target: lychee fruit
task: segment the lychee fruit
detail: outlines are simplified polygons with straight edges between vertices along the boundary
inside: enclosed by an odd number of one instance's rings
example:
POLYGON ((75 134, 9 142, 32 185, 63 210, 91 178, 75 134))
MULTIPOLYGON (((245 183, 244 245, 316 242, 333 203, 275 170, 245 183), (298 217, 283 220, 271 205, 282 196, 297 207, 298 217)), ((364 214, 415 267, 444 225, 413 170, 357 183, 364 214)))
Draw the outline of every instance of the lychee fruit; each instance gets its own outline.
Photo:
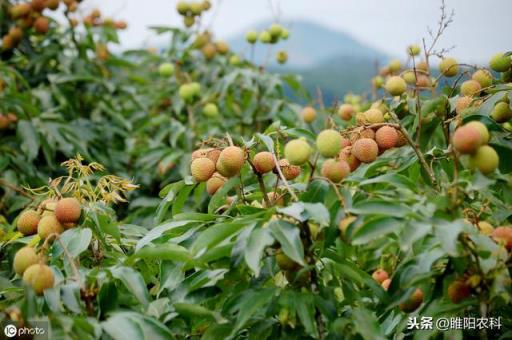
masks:
POLYGON ((217 106, 213 103, 207 103, 203 108, 202 113, 207 117, 213 118, 218 116, 219 112, 217 106))
POLYGON ((456 102, 456 106, 455 110, 458 115, 460 115, 463 111, 471 106, 473 99, 469 96, 462 96, 458 98, 456 102))
POLYGON ((215 45, 216 49, 219 54, 224 55, 228 53, 229 51, 229 45, 224 41, 217 41, 215 45))
POLYGON ((319 152, 323 157, 333 157, 337 155, 341 149, 342 138, 339 132, 330 128, 319 133, 316 140, 316 145, 319 152))
POLYGON ((491 73, 487 70, 485 69, 480 69, 478 70, 472 74, 472 79, 476 81, 480 84, 481 88, 487 88, 492 85, 493 77, 491 73))
POLYGON ((381 110, 380 110, 376 108, 371 108, 365 112, 365 119, 367 123, 372 124, 383 123, 384 121, 384 116, 381 110))
POLYGON ((239 173, 244 163, 245 159, 245 155, 244 151, 240 148, 235 146, 229 146, 222 150, 219 156, 218 160, 216 164, 217 171, 223 176, 228 177, 233 177, 239 173))
POLYGON ((221 152, 221 150, 212 148, 206 148, 204 149, 199 149, 194 151, 191 156, 192 156, 192 160, 196 159, 197 158, 201 158, 205 157, 209 159, 216 164, 221 152))
POLYGON ((25 211, 21 213, 17 221, 17 227, 18 231, 25 235, 34 235, 37 231, 38 224, 41 218, 38 212, 32 209, 25 211))
MULTIPOLYGON (((286 180, 292 180, 299 176, 300 174, 301 169, 299 166, 291 165, 287 159, 280 159, 278 163, 280 168, 283 175, 286 180)), ((274 171, 277 175, 277 169, 274 169, 274 171)))
POLYGON ((512 249, 512 227, 508 226, 500 226, 493 230, 492 234, 491 235, 494 240, 498 243, 504 244, 507 249, 512 249))
POLYGON ((428 66, 426 62, 427 61, 421 61, 415 64, 417 70, 421 72, 425 72, 425 74, 428 70, 428 66))
POLYGON ((452 77, 458 74, 458 65, 457 61, 453 58, 449 57, 443 59, 442 60, 439 65, 439 69, 442 74, 447 77, 452 77))
POLYGON ((208 179, 206 183, 206 187, 208 194, 212 196, 213 195, 225 184, 226 180, 227 179, 217 173, 214 173, 211 178, 208 179))
POLYGON ((380 284, 385 280, 389 278, 389 276, 387 272, 383 269, 379 268, 372 273, 372 278, 378 282, 380 284))
POLYGON ((499 157, 497 153, 491 146, 487 145, 483 145, 478 148, 475 154, 471 155, 469 160, 469 164, 470 168, 474 169, 478 168, 483 174, 489 174, 493 172, 498 168, 499 162, 499 157))
POLYGON ((350 167, 347 162, 343 160, 327 159, 323 164, 321 170, 321 174, 332 182, 337 183, 341 182, 344 178, 350 174, 350 167))
POLYGON ((37 230, 39 237, 43 240, 45 240, 49 235, 54 234, 61 234, 64 230, 61 224, 55 216, 56 215, 50 215, 42 217, 38 225, 38 230, 37 230))
POLYGON ((479 121, 471 121, 467 123, 464 126, 472 127, 478 130, 479 134, 480 133, 482 144, 486 144, 489 142, 490 136, 489 132, 487 128, 484 124, 479 121))
POLYGON ((411 45, 407 47, 407 53, 411 56, 418 56, 420 54, 421 50, 420 46, 418 45, 411 45))
POLYGON ((354 113, 354 107, 350 104, 343 104, 339 107, 338 112, 339 117, 345 121, 349 121, 352 117, 354 113))
POLYGON ((267 197, 272 205, 284 206, 284 200, 283 195, 280 194, 276 192, 269 192, 267 193, 267 197))
POLYGON ((400 309, 404 312, 408 313, 412 312, 418 308, 422 303, 423 301, 424 295, 421 289, 417 288, 411 296, 404 302, 400 304, 400 309))
POLYGON ((80 218, 81 212, 81 206, 79 201, 75 198, 69 197, 71 198, 64 198, 58 201, 55 207, 55 215, 60 223, 73 223, 77 222, 80 218))
POLYGON ((208 60, 209 60, 213 59, 216 55, 217 52, 216 47, 213 43, 208 43, 201 49, 203 56, 208 60))
POLYGON ((270 43, 272 41, 272 37, 270 33, 267 31, 262 31, 261 33, 260 31, 259 38, 260 42, 265 43, 270 43))
POLYGON ((338 156, 339 159, 345 161, 349 165, 351 173, 352 172, 354 171, 360 166, 361 162, 351 153, 352 146, 345 146, 340 152, 338 156))
POLYGON ((35 264, 27 268, 23 276, 23 281, 31 286, 34 290, 37 295, 42 295, 45 290, 54 287, 54 274, 51 268, 44 264, 35 264))
POLYGON ((273 38, 280 37, 282 30, 283 29, 281 25, 275 23, 271 25, 268 31, 270 31, 269 32, 273 38))
POLYGON ((305 106, 307 107, 304 107, 301 113, 304 122, 308 123, 308 124, 313 122, 315 120, 316 116, 316 111, 313 107, 309 106, 305 106))
POLYGON ((275 166, 275 162, 272 153, 271 153, 267 151, 263 151, 265 152, 260 152, 255 155, 253 159, 253 164, 257 172, 263 174, 267 173, 273 170, 275 166))
POLYGON ((215 163, 211 160, 205 157, 194 159, 191 163, 190 167, 191 173, 195 180, 199 182, 204 182, 211 178, 216 169, 215 163))
POLYGON ((45 4, 47 8, 54 11, 55 10, 59 7, 60 1, 58 0, 46 0, 46 2, 45 4))
POLYGON ((19 249, 16 253, 13 262, 13 268, 16 273, 21 276, 25 271, 28 267, 39 262, 39 258, 33 247, 26 246, 19 249))
POLYGON ((471 295, 470 288, 464 281, 460 280, 454 280, 448 287, 447 292, 448 296, 453 303, 457 304, 461 302, 471 295))
POLYGON ((482 137, 479 131, 476 127, 464 125, 464 126, 458 128, 453 135, 453 139, 452 140, 454 148, 459 152, 463 154, 471 154, 475 152, 482 144, 482 137))
POLYGON ((404 79, 406 83, 411 85, 416 84, 416 75, 414 71, 412 70, 408 70, 410 71, 407 71, 402 74, 402 78, 404 79))
POLYGON ((248 32, 247 32, 245 37, 247 42, 251 44, 257 43, 256 42, 258 38, 258 33, 255 31, 250 31, 248 32))
POLYGON ((496 103, 490 115, 496 122, 501 123, 507 122, 508 120, 512 118, 512 110, 507 102, 502 101, 497 103, 496 103))
POLYGON ((504 72, 508 71, 511 67, 511 60, 510 56, 507 56, 503 53, 498 53, 492 57, 489 63, 490 68, 497 72, 504 72))
POLYGON ((41 16, 35 20, 34 25, 33 25, 36 32, 40 34, 45 34, 48 32, 49 28, 49 21, 47 17, 41 16))
POLYGON ((393 96, 399 96, 405 92, 407 88, 407 85, 404 79, 399 76, 392 76, 386 81, 385 88, 388 93, 393 96))
POLYGON ((281 270, 294 270, 298 269, 300 265, 288 257, 282 250, 278 250, 275 255, 277 264, 281 270))
POLYGON ((475 80, 471 79, 466 81, 461 84, 460 91, 461 95, 466 96, 476 96, 480 93, 481 89, 481 86, 479 82, 475 80))
POLYGON ((389 279, 385 279, 381 284, 381 286, 385 291, 389 291, 388 290, 391 284, 391 279, 387 278, 389 279))
POLYGON ((489 236, 493 233, 494 229, 494 228, 489 222, 483 221, 481 221, 477 223, 478 228, 482 234, 489 236))
POLYGON ((399 70, 400 72, 401 64, 400 60, 396 59, 394 59, 390 61, 388 65, 389 71, 392 73, 397 73, 399 70))
POLYGON ((169 77, 173 75, 174 73, 174 65, 171 63, 162 63, 159 67, 159 72, 160 76, 165 77, 169 77))
POLYGON ((17 44, 18 43, 22 40, 23 36, 23 30, 18 27, 12 27, 9 31, 8 35, 10 36, 13 42, 17 44))
POLYGON ((396 146, 399 147, 403 146, 407 144, 408 144, 407 138, 405 136, 402 132, 403 131, 397 130, 398 139, 397 140, 396 146))
POLYGON ((373 139, 365 138, 361 138, 356 141, 352 146, 352 153, 356 158, 362 162, 367 163, 373 162, 377 158, 378 152, 378 145, 373 139))
POLYGON ((288 142, 285 146, 284 150, 284 154, 287 160, 293 165, 302 165, 308 162, 311 152, 311 148, 305 140, 301 139, 295 139, 288 142))
POLYGON ((279 64, 283 64, 287 62, 288 58, 288 55, 286 51, 278 51, 277 55, 276 56, 276 60, 279 64))
POLYGON ((398 141, 398 134, 395 128, 388 126, 382 126, 382 127, 378 129, 375 135, 375 139, 379 148, 383 150, 386 150, 395 147, 398 141))

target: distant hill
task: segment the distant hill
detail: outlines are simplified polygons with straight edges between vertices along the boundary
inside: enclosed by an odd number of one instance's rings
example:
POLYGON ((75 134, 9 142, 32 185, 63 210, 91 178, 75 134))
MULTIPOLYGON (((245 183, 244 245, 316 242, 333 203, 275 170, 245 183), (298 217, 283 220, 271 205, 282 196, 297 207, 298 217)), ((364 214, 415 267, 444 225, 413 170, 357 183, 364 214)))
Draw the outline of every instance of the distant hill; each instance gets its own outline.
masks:
MULTIPOLYGON (((303 85, 308 89, 314 92, 318 86, 322 91, 327 102, 329 102, 335 98, 341 98, 347 91, 362 92, 368 90, 371 77, 375 74, 377 61, 381 66, 390 58, 386 54, 356 39, 345 33, 332 30, 318 24, 306 21, 297 21, 287 24, 282 24, 290 30, 290 39, 273 46, 273 54, 268 65, 271 70, 278 72, 300 74, 303 79, 303 85), (289 62, 284 66, 276 65, 274 57, 276 52, 281 49, 286 50, 289 55, 289 62)), ((232 49, 239 53, 243 53, 246 57, 250 57, 250 48, 245 40, 245 32, 252 30, 260 31, 270 26, 271 22, 263 22, 247 28, 244 32, 228 40, 232 49)), ((257 45, 254 51, 254 61, 258 64, 264 64, 268 56, 268 49, 261 45, 257 45)))

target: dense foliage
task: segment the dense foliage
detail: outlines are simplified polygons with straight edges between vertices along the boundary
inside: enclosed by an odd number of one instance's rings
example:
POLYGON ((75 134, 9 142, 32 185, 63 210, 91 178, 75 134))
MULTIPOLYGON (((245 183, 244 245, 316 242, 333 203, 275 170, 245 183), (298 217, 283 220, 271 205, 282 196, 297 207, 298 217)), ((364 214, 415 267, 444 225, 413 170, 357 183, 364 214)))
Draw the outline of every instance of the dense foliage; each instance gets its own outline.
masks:
MULTIPOLYGON (((444 8, 437 33, 432 36, 432 46, 408 46, 406 61, 393 60, 373 79, 370 96, 346 95, 343 103, 324 104, 320 90, 314 102, 293 76, 278 76, 236 54, 201 26, 202 12, 210 10, 210 2, 179 2, 177 9, 187 29, 155 27, 155 31, 170 38, 165 49, 112 52, 126 23, 102 17, 97 9, 80 21, 75 14, 79 1, 35 0, 28 2, 3 2, 0 11, 0 34, 3 38, 0 68, 0 300, 1 318, 22 323, 44 319, 51 324, 52 338, 207 338, 437 338, 443 333, 440 329, 409 330, 410 317, 500 317, 500 329, 452 329, 445 333, 452 338, 505 336, 511 335, 512 161, 512 61, 510 52, 493 56, 488 68, 461 64, 434 46, 451 21, 444 8), (51 10, 60 6, 67 23, 52 20, 51 10), (294 103, 297 98, 311 102, 304 108, 294 103), (430 66, 438 56, 439 73, 430 66)), ((263 32, 247 32, 248 49, 273 47, 290 33, 276 23, 263 32)), ((281 64, 289 57, 281 50, 274 55, 281 64)))

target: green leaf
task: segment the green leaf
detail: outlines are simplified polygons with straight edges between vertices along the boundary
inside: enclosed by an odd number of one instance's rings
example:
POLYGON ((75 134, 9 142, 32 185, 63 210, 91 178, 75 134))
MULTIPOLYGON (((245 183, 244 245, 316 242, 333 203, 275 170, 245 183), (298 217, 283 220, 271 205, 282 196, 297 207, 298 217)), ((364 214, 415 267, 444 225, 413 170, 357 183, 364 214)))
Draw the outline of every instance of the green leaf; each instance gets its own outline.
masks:
POLYGON ((146 246, 142 248, 133 254, 130 258, 130 262, 137 258, 153 260, 166 260, 182 262, 188 262, 192 260, 191 254, 189 253, 187 249, 179 245, 170 243, 160 244, 161 245, 146 246))
POLYGON ((402 229, 403 225, 401 221, 395 218, 389 217, 376 217, 368 220, 362 225, 355 230, 352 235, 352 244, 357 245, 365 244, 369 242, 393 232, 398 233, 402 229))
POLYGON ((271 234, 270 230, 267 228, 257 228, 252 231, 248 239, 246 247, 244 253, 244 257, 246 262, 250 269, 254 272, 256 277, 258 277, 260 272, 260 261, 263 254, 265 248, 273 243, 274 239, 271 234))
POLYGON ((60 242, 55 242, 53 246, 53 256, 57 257, 63 254, 63 249, 61 243, 65 246, 71 256, 74 258, 78 257, 81 253, 87 249, 91 241, 92 237, 92 233, 91 229, 87 228, 73 228, 66 231, 60 235, 60 242))
POLYGON ((352 311, 353 318, 356 331, 361 334, 364 339, 381 340, 385 340, 386 338, 379 324, 379 321, 373 313, 363 307, 355 307, 352 311))
POLYGON ((298 227, 288 222, 279 220, 280 221, 273 221, 269 223, 268 227, 270 230, 272 235, 280 244, 283 251, 289 258, 302 265, 305 265, 304 258, 304 250, 302 242, 300 238, 300 231, 298 227))
POLYGON ((250 291, 245 294, 238 306, 239 311, 235 325, 231 334, 236 334, 237 331, 243 328, 253 315, 264 310, 271 301, 274 296, 274 289, 265 289, 260 291, 250 291))
POLYGON ((149 295, 143 278, 139 272, 132 268, 128 267, 123 267, 115 267, 110 270, 111 274, 117 279, 121 281, 125 286, 134 296, 142 305, 147 306, 149 299, 149 295))
POLYGON ((222 223, 216 224, 210 227, 199 235, 199 236, 194 242, 191 247, 191 251, 196 255, 211 248, 215 246, 221 242, 226 240, 232 237, 239 232, 244 228, 252 224, 251 222, 245 221, 234 221, 236 222, 222 223))
POLYGON ((187 303, 175 303, 174 307, 177 313, 191 319, 195 322, 199 319, 204 318, 216 321, 218 323, 224 323, 228 321, 222 317, 220 313, 212 311, 200 305, 187 303))
POLYGON ((411 210, 406 206, 397 202, 389 202, 382 200, 367 200, 356 203, 351 209, 349 209, 351 213, 358 215, 384 215, 396 217, 404 217, 411 213, 411 210))
POLYGON ((314 297, 310 294, 304 293, 295 295, 295 301, 294 301, 297 314, 307 333, 313 337, 318 339, 318 333, 316 325, 315 315, 316 309, 315 311, 314 297))
POLYGON ((39 150, 40 145, 39 140, 39 136, 36 130, 31 121, 22 120, 17 123, 17 133, 19 138, 22 142, 20 147, 23 152, 26 156, 28 161, 32 161, 37 157, 39 150))

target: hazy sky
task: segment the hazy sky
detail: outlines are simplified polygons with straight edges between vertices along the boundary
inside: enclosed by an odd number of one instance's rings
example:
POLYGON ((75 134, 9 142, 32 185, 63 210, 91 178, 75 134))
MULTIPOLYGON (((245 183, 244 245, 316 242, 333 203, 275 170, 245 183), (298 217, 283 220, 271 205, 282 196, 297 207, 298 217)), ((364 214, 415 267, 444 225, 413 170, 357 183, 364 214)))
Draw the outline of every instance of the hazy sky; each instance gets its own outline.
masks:
MULTIPOLYGON (((391 55, 402 56, 406 45, 421 42, 421 37, 428 37, 427 26, 435 28, 439 17, 441 1, 435 0, 250 0, 212 0, 213 6, 205 21, 210 23, 219 38, 228 38, 260 21, 273 18, 276 12, 275 8, 279 8, 280 22, 291 23, 298 19, 306 19, 339 31, 347 32, 364 43, 378 48, 391 55)), ((448 29, 440 42, 439 47, 457 46, 451 54, 467 62, 485 62, 495 53, 506 50, 512 50, 512 38, 509 22, 512 11, 512 0, 446 0, 447 7, 455 11, 454 21, 448 29)), ((128 21, 130 28, 121 35, 123 45, 127 47, 136 47, 144 43, 151 46, 156 41, 146 28, 149 25, 183 25, 175 10, 176 0, 87 0, 82 6, 84 12, 95 7, 101 8, 105 15, 128 21)))

